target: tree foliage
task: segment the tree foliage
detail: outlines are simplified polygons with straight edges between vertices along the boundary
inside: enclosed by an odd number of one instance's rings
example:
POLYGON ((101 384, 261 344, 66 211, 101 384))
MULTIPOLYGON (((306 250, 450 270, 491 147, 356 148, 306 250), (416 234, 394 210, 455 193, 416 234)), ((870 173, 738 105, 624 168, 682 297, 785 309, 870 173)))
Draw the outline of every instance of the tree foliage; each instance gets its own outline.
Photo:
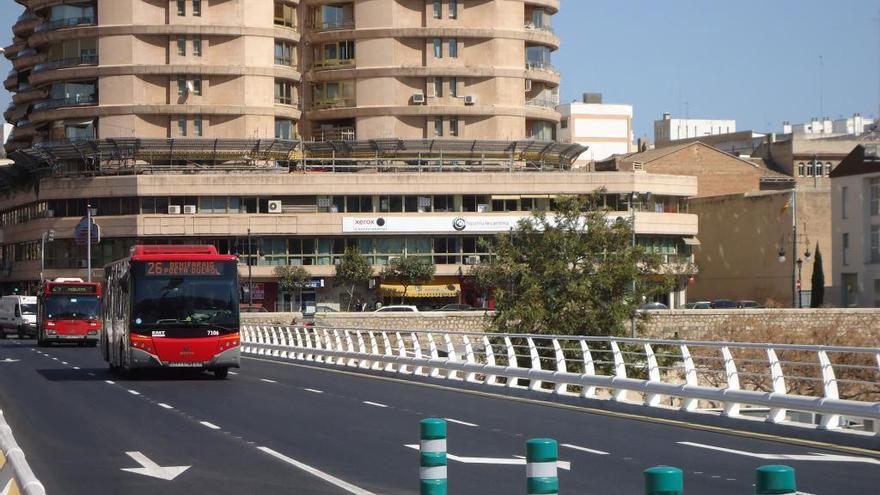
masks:
POLYGON ((409 286, 429 283, 433 280, 436 270, 435 266, 430 259, 423 257, 400 257, 392 260, 382 271, 381 276, 384 279, 394 280, 398 282, 403 286, 404 295, 400 300, 405 301, 405 295, 409 286))
POLYGON ((816 245, 815 255, 811 280, 811 290, 812 288, 810 306, 812 308, 818 308, 822 306, 824 302, 824 290, 825 282, 824 271, 822 261, 822 255, 818 243, 816 245))
POLYGON ((597 196, 587 198, 571 196, 558 198, 552 213, 534 211, 532 219, 523 219, 513 231, 495 237, 491 242, 492 260, 471 270, 477 286, 484 289, 493 288, 496 301, 496 311, 493 323, 497 330, 506 332, 578 335, 618 335, 623 333, 625 321, 636 315, 636 309, 643 299, 668 291, 672 285, 672 277, 664 274, 660 256, 632 243, 633 226, 627 217, 608 222, 605 209, 599 208, 597 196))
POLYGON ((304 267, 297 265, 280 265, 275 267, 274 274, 278 280, 279 288, 286 293, 301 292, 311 281, 311 275, 304 267))
POLYGON ((340 263, 336 268, 336 274, 335 279, 339 284, 348 286, 346 310, 350 311, 352 301, 355 297, 355 289, 360 284, 367 283, 373 275, 372 267, 369 261, 360 251, 357 247, 348 247, 345 251, 340 263))

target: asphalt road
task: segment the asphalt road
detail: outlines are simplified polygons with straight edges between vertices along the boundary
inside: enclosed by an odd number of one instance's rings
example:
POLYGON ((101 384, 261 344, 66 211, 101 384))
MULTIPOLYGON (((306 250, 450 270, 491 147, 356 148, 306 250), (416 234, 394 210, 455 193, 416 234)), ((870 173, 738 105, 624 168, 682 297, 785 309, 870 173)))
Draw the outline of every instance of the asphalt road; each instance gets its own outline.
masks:
POLYGON ((513 494, 525 492, 525 468, 508 462, 523 454, 527 438, 550 437, 560 441, 560 460, 572 463, 570 471, 560 470, 561 493, 642 494, 642 470, 655 465, 672 465, 684 469, 687 494, 741 495, 753 492, 754 469, 763 464, 783 463, 796 467, 800 491, 816 494, 876 494, 880 481, 880 461, 863 456, 855 460, 764 460, 753 455, 776 454, 809 456, 840 453, 773 441, 451 391, 421 385, 264 360, 246 358, 238 373, 221 382, 207 375, 153 373, 125 379, 111 374, 95 349, 69 347, 35 348, 32 341, 0 341, 0 404, 33 469, 51 494, 119 493, 414 494, 418 492, 418 453, 405 445, 418 443, 418 420, 432 416, 450 419, 448 450, 453 456, 485 459, 449 462, 450 494, 513 494), (127 452, 139 452, 161 466, 192 466, 170 482, 122 470, 140 466, 127 452))

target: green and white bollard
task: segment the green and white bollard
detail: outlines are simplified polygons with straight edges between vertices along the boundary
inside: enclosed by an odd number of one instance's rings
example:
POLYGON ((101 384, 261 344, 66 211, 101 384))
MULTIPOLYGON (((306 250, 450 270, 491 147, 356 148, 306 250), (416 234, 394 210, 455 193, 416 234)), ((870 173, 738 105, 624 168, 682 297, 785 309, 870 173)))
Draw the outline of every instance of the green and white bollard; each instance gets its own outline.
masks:
POLYGON ((448 487, 447 472, 447 456, 446 452, 447 424, 443 419, 430 418, 420 421, 421 442, 420 447, 420 495, 446 495, 448 487))
POLYGON ((781 465, 766 465, 758 468, 756 472, 755 494, 760 495, 772 495, 797 494, 795 470, 789 466, 781 465))
POLYGON ((674 467, 666 466, 656 466, 648 469, 644 471, 645 487, 645 495, 683 495, 683 474, 682 470, 674 467))
POLYGON ((528 440, 526 446, 527 495, 557 495, 559 490, 559 483, 557 473, 558 449, 557 442, 552 439, 541 438, 528 440))

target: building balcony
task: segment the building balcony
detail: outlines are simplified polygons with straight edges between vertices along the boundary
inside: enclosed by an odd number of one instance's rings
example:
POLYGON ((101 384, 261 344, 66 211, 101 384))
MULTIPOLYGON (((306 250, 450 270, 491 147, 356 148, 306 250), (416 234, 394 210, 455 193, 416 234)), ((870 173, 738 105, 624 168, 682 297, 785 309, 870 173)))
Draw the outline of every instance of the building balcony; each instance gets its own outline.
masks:
POLYGON ((86 25, 94 25, 96 20, 93 16, 87 16, 85 17, 74 17, 54 20, 45 22, 37 26, 34 31, 38 33, 86 25))
POLYGON ((531 22, 526 22, 524 25, 525 29, 529 30, 533 30, 540 31, 555 35, 555 32, 552 26, 542 25, 544 26, 537 26, 531 22))
POLYGON ((49 92, 45 89, 35 89, 26 83, 18 86, 18 92, 12 96, 12 101, 17 104, 26 103, 47 98, 49 92))
POLYGON ((90 105, 98 104, 97 95, 90 95, 88 96, 76 96, 72 97, 51 99, 35 103, 32 107, 32 111, 55 109, 56 108, 90 105))
POLYGON ((546 108, 554 109, 559 105, 560 99, 558 93, 553 95, 545 96, 540 96, 532 98, 526 100, 525 105, 528 106, 546 108))
POLYGON ((537 70, 549 72, 556 74, 560 72, 548 61, 525 61, 525 70, 537 70))
POLYGON ((13 69, 8 73, 7 77, 4 81, 4 88, 9 91, 13 91, 17 88, 18 84, 18 71, 13 69))
POLYGON ((310 28, 312 31, 319 32, 337 30, 353 29, 355 26, 355 22, 353 18, 345 18, 331 21, 317 22, 311 22, 310 28))
POLYGON ((355 59, 340 59, 332 59, 316 60, 312 62, 311 68, 315 70, 328 70, 350 68, 355 68, 355 59))
POLYGON ((22 37, 26 37, 44 20, 30 11, 26 11, 19 16, 12 28, 14 35, 22 37))
POLYGON ((320 99, 312 102, 312 109, 317 110, 354 107, 356 105, 356 99, 353 97, 347 98, 343 98, 338 98, 320 99))
POLYGON ((98 65, 98 57, 97 53, 92 55, 85 55, 78 57, 74 57, 40 63, 34 66, 33 72, 39 72, 49 70, 59 69, 79 66, 98 65))
POLYGON ((326 128, 328 129, 317 128, 313 130, 312 137, 313 141, 340 141, 338 140, 353 141, 356 139, 356 132, 354 127, 336 127, 334 128, 326 128))

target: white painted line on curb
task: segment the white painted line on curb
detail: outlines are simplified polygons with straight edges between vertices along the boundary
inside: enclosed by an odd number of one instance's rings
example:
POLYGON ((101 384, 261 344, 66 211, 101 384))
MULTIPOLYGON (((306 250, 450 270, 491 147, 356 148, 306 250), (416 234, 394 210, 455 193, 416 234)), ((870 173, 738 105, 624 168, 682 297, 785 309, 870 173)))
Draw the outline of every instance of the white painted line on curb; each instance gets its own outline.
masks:
POLYGON ((201 424, 211 429, 218 430, 220 429, 220 427, 209 422, 205 421, 200 421, 200 425, 201 424))
POLYGON ((278 383, 274 380, 268 379, 263 378, 259 379, 264 382, 271 383, 278 383))
POLYGON ((561 444, 561 446, 571 449, 595 454, 600 455, 610 455, 610 453, 608 452, 578 446, 570 444, 561 444))
POLYGON ((134 390, 130 389, 127 390, 130 394, 135 395, 140 395, 140 393, 134 390))
POLYGON ((384 404, 367 401, 363 401, 363 404, 369 405, 382 408, 387 408, 388 406, 384 404))
POLYGON ((114 383, 115 385, 115 382, 111 380, 105 380, 105 383, 113 385, 114 383))
POLYGON ((354 495, 374 495, 373 493, 358 487, 326 473, 284 455, 266 447, 256 447, 261 451, 272 456, 297 468, 319 478, 344 490, 354 495))
POLYGON ((167 404, 163 403, 158 403, 159 406, 166 409, 173 409, 173 407, 167 404))
POLYGON ((473 427, 478 427, 479 425, 467 422, 454 419, 450 418, 442 418, 448 422, 449 422, 466 426, 473 427))
POLYGON ((308 392, 319 394, 322 394, 323 392, 323 391, 315 389, 307 388, 303 389, 308 392))

